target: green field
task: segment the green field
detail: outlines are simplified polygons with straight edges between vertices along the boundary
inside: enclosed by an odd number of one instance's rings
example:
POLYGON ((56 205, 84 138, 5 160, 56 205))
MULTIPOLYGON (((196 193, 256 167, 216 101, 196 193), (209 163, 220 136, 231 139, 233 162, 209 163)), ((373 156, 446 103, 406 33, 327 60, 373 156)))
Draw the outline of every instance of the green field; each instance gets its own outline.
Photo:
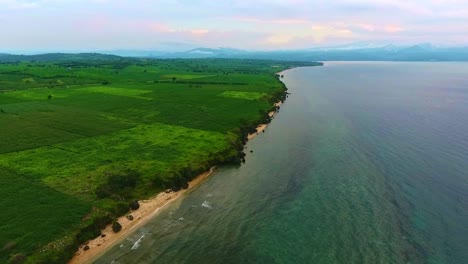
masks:
POLYGON ((186 182, 215 164, 238 163, 242 160, 241 150, 247 134, 257 123, 268 121, 267 113, 273 109, 273 103, 284 98, 285 88, 274 73, 292 66, 305 66, 315 64, 271 61, 206 59, 202 60, 168 60, 134 59, 100 55, 55 55, 32 61, 25 57, 20 61, 0 62, 0 202, 3 210, 0 219, 0 263, 66 263, 79 244, 99 234, 100 228, 126 212, 130 201, 148 197, 167 188, 180 189, 186 182))

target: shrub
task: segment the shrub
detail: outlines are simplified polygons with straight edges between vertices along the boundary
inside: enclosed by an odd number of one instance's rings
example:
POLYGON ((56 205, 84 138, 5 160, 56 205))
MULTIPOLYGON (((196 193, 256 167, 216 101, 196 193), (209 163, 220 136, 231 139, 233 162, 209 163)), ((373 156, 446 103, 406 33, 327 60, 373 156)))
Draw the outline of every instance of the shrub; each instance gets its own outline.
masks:
POLYGON ((119 200, 131 197, 131 190, 136 187, 138 181, 140 177, 140 173, 136 171, 132 170, 128 170, 123 172, 112 174, 109 176, 107 182, 99 186, 96 191, 96 195, 100 198, 113 198, 119 200))
POLYGON ((131 202, 129 206, 131 210, 138 210, 140 206, 138 201, 136 200, 135 200, 131 202))
POLYGON ((116 233, 120 232, 122 228, 121 224, 119 222, 115 221, 116 222, 113 222, 112 226, 112 230, 116 233))

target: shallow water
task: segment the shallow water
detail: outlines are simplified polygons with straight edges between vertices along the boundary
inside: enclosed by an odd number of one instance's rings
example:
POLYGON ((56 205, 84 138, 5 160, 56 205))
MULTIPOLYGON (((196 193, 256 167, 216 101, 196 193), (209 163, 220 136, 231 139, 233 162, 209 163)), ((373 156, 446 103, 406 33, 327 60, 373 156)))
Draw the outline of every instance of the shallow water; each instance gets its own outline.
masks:
POLYGON ((353 62, 349 63, 326 63, 325 67, 300 68, 286 71, 284 80, 291 94, 267 131, 247 144, 247 163, 239 167, 224 167, 183 199, 172 205, 102 257, 95 263, 410 263, 465 263, 468 258, 468 63, 437 63, 353 62))

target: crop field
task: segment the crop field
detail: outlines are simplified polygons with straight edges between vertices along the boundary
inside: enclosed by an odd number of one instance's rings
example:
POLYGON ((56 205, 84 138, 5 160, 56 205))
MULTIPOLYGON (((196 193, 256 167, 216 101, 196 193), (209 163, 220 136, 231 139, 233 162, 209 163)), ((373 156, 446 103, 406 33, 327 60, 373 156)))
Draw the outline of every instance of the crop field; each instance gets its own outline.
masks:
POLYGON ((97 55, 56 55, 32 61, 26 57, 19 61, 0 62, 0 204, 3 210, 0 216, 0 263, 65 263, 80 243, 99 234, 99 229, 128 210, 128 203, 134 199, 146 198, 168 188, 177 190, 193 177, 217 164, 239 162, 239 154, 247 132, 265 119, 266 114, 273 109, 273 103, 283 97, 285 89, 274 73, 292 66, 305 66, 314 64, 270 61, 205 59, 191 60, 167 60, 133 59, 95 54, 97 55))

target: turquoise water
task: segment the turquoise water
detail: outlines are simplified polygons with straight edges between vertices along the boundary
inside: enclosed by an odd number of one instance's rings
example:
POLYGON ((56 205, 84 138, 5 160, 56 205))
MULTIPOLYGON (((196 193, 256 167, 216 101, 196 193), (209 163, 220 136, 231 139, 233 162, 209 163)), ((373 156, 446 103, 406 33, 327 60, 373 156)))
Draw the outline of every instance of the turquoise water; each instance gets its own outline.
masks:
POLYGON ((224 167, 200 186, 171 206, 101 258, 95 263, 451 263, 467 263, 468 257, 468 63, 412 63, 352 62, 346 63, 326 63, 325 67, 300 68, 286 71, 284 80, 291 94, 266 132, 247 144, 247 163, 239 167, 224 167))

